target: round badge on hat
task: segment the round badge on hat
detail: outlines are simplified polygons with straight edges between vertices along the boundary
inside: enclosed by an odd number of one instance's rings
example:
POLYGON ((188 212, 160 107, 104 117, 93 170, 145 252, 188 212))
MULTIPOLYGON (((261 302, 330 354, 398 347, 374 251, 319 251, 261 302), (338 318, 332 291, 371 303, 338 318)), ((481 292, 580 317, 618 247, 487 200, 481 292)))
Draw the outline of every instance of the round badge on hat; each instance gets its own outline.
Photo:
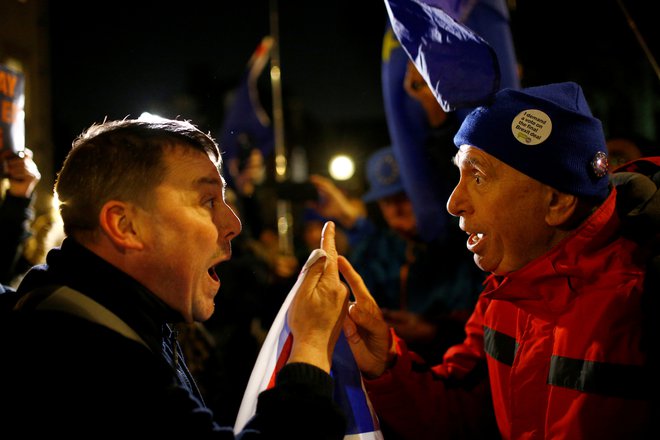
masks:
POLYGON ((552 129, 552 122, 549 116, 543 111, 536 109, 528 109, 520 112, 513 120, 511 129, 515 139, 521 143, 528 145, 536 145, 542 143, 550 136, 552 129))

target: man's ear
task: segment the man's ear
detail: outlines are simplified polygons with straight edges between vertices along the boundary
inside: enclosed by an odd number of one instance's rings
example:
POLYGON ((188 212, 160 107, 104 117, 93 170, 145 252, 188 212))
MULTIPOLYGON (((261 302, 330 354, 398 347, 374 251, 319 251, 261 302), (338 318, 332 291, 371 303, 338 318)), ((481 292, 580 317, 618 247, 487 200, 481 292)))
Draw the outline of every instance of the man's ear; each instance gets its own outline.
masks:
POLYGON ((99 215, 100 227, 109 239, 119 248, 139 250, 144 246, 136 225, 137 217, 135 207, 129 203, 114 200, 110 200, 104 204, 99 215))
POLYGON ((573 217, 576 211, 578 204, 578 199, 576 196, 558 191, 554 189, 550 188, 550 197, 545 219, 547 224, 551 226, 560 227, 567 224, 573 217))

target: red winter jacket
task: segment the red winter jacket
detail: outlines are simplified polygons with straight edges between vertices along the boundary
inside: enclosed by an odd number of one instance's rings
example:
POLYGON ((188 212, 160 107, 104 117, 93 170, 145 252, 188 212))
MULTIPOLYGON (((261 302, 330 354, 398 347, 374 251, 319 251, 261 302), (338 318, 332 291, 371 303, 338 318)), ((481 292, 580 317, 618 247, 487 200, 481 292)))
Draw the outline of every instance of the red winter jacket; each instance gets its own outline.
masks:
POLYGON ((372 402, 382 422, 398 431, 405 439, 448 438, 493 438, 487 426, 494 412, 501 437, 509 439, 628 439, 641 437, 649 412, 649 389, 644 370, 645 356, 640 346, 642 335, 642 290, 645 268, 643 252, 636 243, 617 234, 620 222, 615 210, 616 190, 587 221, 546 254, 505 277, 490 276, 466 328, 465 342, 448 350, 441 365, 429 368, 395 336, 399 354, 396 364, 378 379, 364 381, 372 402))

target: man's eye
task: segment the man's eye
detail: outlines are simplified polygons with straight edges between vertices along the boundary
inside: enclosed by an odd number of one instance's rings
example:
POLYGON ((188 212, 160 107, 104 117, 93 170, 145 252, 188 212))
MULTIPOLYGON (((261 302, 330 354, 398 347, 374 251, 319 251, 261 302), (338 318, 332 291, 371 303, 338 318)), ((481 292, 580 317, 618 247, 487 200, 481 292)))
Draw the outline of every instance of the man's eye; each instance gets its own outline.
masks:
POLYGON ((209 208, 213 209, 216 205, 216 199, 214 198, 207 200, 205 203, 209 208))
POLYGON ((474 181, 478 184, 480 184, 482 180, 482 177, 480 175, 476 174, 473 175, 474 181))

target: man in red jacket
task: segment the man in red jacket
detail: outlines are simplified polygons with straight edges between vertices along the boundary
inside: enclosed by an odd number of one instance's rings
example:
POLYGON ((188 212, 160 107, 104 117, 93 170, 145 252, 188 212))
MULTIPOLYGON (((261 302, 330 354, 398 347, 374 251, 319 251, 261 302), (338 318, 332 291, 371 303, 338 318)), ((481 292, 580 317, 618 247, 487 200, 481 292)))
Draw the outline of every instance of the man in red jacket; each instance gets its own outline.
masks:
POLYGON ((610 182, 605 139, 600 120, 593 117, 579 85, 568 82, 517 90, 505 89, 497 93, 491 103, 469 113, 454 139, 459 150, 454 159, 461 176, 446 206, 451 214, 458 217, 476 264, 490 275, 466 328, 466 341, 449 349, 440 365, 428 366, 386 325, 375 302, 347 260, 340 259, 340 269, 350 285, 355 298, 344 329, 366 383, 369 396, 381 420, 402 438, 609 439, 646 438, 651 407, 648 359, 654 358, 644 334, 646 320, 644 286, 651 241, 658 236, 658 184, 640 174, 642 191, 620 191, 610 182), (648 213, 657 216, 649 221, 627 222, 625 215, 631 213, 637 220, 648 213), (633 202, 623 199, 630 193, 639 198, 633 202), (626 229, 627 224, 635 224, 634 232, 626 229))

